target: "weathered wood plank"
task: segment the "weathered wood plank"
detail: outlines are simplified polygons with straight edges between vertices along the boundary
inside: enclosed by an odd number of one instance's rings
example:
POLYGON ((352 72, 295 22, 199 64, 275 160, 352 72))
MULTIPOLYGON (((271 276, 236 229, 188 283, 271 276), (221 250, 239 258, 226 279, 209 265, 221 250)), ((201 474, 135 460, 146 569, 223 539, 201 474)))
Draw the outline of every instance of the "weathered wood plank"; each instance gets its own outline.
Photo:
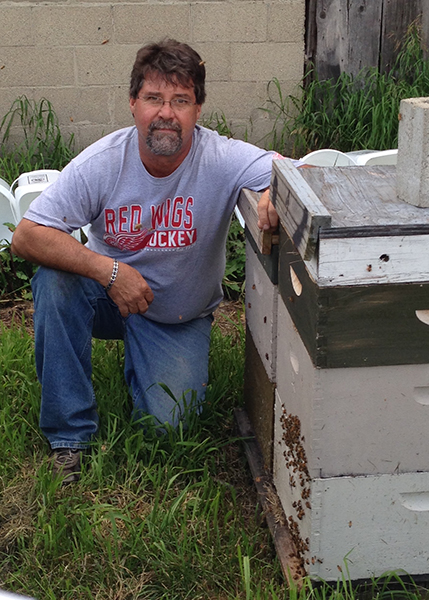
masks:
POLYGON ((246 327, 245 369, 244 384, 244 397, 245 407, 258 441, 259 446, 268 472, 272 472, 273 445, 274 410, 275 384, 270 380, 252 336, 250 329, 246 327))
POLYGON ((360 285, 380 283, 387 284, 429 282, 428 260, 429 250, 429 226, 425 235, 387 235, 379 237, 332 237, 323 238, 322 232, 319 248, 319 257, 318 284, 322 286, 337 286, 360 285))
POLYGON ((416 207, 397 198, 396 191, 396 167, 392 166, 360 167, 317 167, 299 170, 300 174, 332 216, 331 229, 339 227, 360 227, 406 225, 423 225, 422 232, 429 222, 429 209, 416 207))
POLYGON ((426 0, 383 0, 383 18, 380 49, 380 61, 379 66, 382 71, 387 71, 392 67, 398 51, 398 46, 403 39, 409 26, 421 16, 424 4, 428 4, 426 0))
POLYGON ((270 198, 278 213, 281 222, 293 240, 302 257, 307 261, 313 256, 316 248, 320 227, 329 228, 331 223, 331 215, 310 187, 302 177, 302 173, 309 169, 297 170, 289 159, 273 160, 273 170, 270 191, 270 198))
POLYGON ((382 1, 355 0, 347 3, 347 24, 348 34, 347 55, 341 65, 341 70, 350 73, 356 74, 364 68, 370 66, 374 67, 378 66, 381 29, 382 11, 382 1))
POLYGON ((261 231, 257 225, 258 221, 257 205, 261 194, 247 189, 243 189, 240 194, 237 205, 242 215, 249 233, 255 242, 258 249, 262 254, 267 255, 271 254, 272 246, 273 244, 278 243, 278 237, 272 232, 261 231))
POLYGON ((423 1, 422 12, 422 44, 426 61, 429 57, 429 3, 423 1))
POLYGON ((246 412, 242 409, 235 409, 234 413, 237 425, 244 444, 246 455, 261 505, 274 542, 283 573, 289 585, 294 584, 300 588, 305 572, 302 562, 298 557, 295 546, 288 528, 286 518, 279 500, 271 477, 264 468, 262 457, 246 412))
POLYGON ((317 0, 316 17, 317 45, 315 60, 316 71, 319 79, 337 78, 344 69, 344 62, 347 55, 347 16, 345 4, 342 0, 317 0))
POLYGON ((429 282, 392 284, 321 287, 310 276, 305 264, 285 231, 281 228, 280 237, 279 268, 279 292, 287 308, 315 366, 323 368, 357 367, 429 363, 429 326, 419 318, 416 311, 429 311, 429 282), (299 281, 300 294, 295 280, 299 281))

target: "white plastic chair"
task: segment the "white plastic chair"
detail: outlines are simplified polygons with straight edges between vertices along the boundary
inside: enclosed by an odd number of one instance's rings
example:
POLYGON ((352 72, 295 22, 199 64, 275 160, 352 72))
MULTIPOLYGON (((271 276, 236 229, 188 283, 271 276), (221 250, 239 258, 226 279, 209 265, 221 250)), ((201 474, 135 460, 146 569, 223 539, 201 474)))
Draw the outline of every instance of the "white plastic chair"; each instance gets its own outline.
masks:
POLYGON ((237 218, 240 224, 243 229, 245 228, 245 222, 243 217, 240 211, 237 206, 236 206, 234 210, 236 218, 237 218))
POLYGON ((369 150, 355 151, 346 154, 355 160, 356 164, 362 166, 370 166, 397 165, 397 157, 398 149, 393 149, 389 150, 381 151, 373 150, 369 150))
POLYGON ((315 166, 356 166, 355 160, 350 156, 340 151, 332 149, 321 149, 309 153, 299 160, 305 164, 315 166))
MULTIPOLYGON (((11 187, 12 194, 11 205, 15 218, 15 222, 17 225, 25 215, 32 201, 36 198, 50 185, 59 178, 60 171, 51 169, 37 170, 21 174, 13 183, 11 187)), ((81 230, 79 229, 72 232, 72 236, 81 243, 81 230)), ((90 225, 88 225, 81 229, 87 234, 90 225)))
POLYGON ((12 233, 4 223, 11 223, 15 225, 17 224, 12 208, 13 195, 10 191, 10 188, 7 182, 0 178, 0 242, 3 240, 11 241, 12 237, 12 233))
POLYGON ((11 185, 11 191, 13 195, 12 209, 16 217, 17 224, 23 218, 31 203, 35 198, 58 178, 60 172, 57 170, 45 169, 47 170, 37 170, 21 174, 11 185))

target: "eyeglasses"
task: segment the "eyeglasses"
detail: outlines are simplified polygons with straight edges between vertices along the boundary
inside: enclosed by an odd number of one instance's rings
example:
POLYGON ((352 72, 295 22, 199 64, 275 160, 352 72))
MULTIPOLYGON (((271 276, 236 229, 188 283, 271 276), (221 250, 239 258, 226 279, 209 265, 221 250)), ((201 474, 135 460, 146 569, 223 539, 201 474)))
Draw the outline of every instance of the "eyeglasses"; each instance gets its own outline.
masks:
POLYGON ((170 104, 171 109, 175 112, 179 112, 184 111, 197 104, 182 97, 174 98, 170 101, 166 100, 159 96, 149 95, 144 96, 138 96, 138 99, 142 101, 143 104, 148 107, 158 108, 158 109, 162 108, 164 104, 170 104))

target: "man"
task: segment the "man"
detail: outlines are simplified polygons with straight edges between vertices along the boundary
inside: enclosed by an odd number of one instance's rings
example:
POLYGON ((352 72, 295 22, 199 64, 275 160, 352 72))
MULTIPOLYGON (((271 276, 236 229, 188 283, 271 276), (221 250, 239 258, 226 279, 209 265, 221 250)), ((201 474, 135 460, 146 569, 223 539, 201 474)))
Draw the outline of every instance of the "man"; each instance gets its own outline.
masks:
MULTIPOLYGON (((212 313, 222 299, 221 284, 225 263, 224 250, 229 221, 241 189, 268 190, 273 154, 237 140, 230 140, 197 125, 205 95, 205 66, 199 55, 187 45, 172 39, 140 48, 131 74, 130 107, 136 126, 112 133, 86 149, 65 168, 58 180, 34 201, 13 235, 12 249, 17 255, 41 265, 34 278, 36 366, 42 389, 40 425, 53 450, 53 472, 63 474, 65 483, 78 480, 82 455, 99 428, 96 404, 91 383, 91 338, 125 339, 125 378, 132 394, 135 414, 151 413, 159 423, 177 424, 185 400, 189 402, 193 392, 198 404, 202 401, 207 382, 208 358, 212 313), (90 222, 87 245, 82 245, 68 234, 90 222), (167 385, 175 400, 164 390, 167 385)), ((267 229, 277 225, 277 217, 265 191, 260 202, 260 227, 267 229)))

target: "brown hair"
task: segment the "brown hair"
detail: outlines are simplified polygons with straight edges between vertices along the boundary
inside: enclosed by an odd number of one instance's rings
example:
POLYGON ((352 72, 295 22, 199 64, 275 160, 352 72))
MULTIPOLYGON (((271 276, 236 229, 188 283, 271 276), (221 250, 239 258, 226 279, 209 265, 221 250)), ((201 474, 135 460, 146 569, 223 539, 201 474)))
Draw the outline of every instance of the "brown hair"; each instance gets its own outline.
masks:
POLYGON ((160 42, 147 45, 139 50, 131 73, 130 90, 130 97, 136 99, 145 79, 149 73, 156 73, 161 75, 165 81, 171 84, 178 84, 184 87, 193 87, 197 104, 202 105, 205 99, 205 70, 204 63, 198 53, 188 45, 172 39, 167 39, 160 42))

